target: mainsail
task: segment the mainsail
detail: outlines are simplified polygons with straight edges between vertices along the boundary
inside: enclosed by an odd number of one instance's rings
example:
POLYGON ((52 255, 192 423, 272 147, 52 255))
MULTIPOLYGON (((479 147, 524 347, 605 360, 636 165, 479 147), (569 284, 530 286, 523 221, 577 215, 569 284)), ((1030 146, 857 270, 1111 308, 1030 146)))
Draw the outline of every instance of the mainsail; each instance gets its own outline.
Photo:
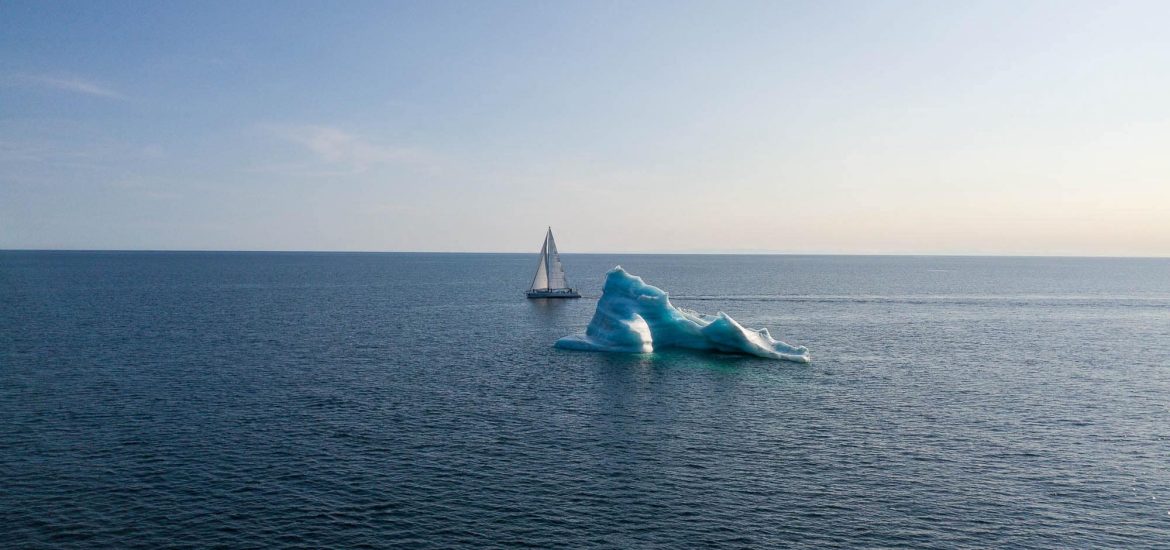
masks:
POLYGON ((530 288, 534 291, 568 289, 568 282, 556 248, 555 241, 549 227, 542 249, 537 270, 530 288))
POLYGON ((537 270, 531 285, 531 290, 547 290, 549 287, 548 268, 547 270, 548 258, 548 241, 547 237, 542 248, 537 270))

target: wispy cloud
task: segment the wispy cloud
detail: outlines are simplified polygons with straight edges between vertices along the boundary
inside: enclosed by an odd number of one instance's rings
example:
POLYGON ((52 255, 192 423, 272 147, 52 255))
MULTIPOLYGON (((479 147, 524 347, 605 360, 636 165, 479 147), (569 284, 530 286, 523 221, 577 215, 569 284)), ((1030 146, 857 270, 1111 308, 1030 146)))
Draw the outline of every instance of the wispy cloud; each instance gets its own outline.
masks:
POLYGON ((157 200, 180 200, 186 198, 183 194, 163 189, 156 185, 151 183, 144 179, 135 177, 124 177, 106 182, 106 186, 111 189, 121 192, 129 196, 157 200))
POLYGON ((124 177, 126 173, 140 170, 157 169, 169 155, 161 148, 151 145, 142 145, 112 140, 93 141, 76 137, 20 137, 10 138, 6 134, 19 132, 0 130, 0 188, 12 185, 56 185, 63 181, 79 181, 92 182, 104 179, 124 177))
POLYGON ((432 165, 434 160, 434 156, 422 149, 379 144, 335 127, 321 126, 285 126, 271 128, 272 133, 282 139, 305 147, 324 162, 345 167, 360 172, 374 165, 397 164, 411 164, 432 165))
POLYGON ((161 159, 168 155, 161 147, 154 145, 140 145, 117 141, 75 142, 63 138, 53 139, 9 139, 0 133, 0 168, 16 163, 66 165, 93 165, 124 161, 137 162, 161 159))
POLYGON ((3 80, 12 85, 44 88, 111 99, 123 100, 128 99, 126 95, 115 89, 106 85, 90 80, 74 76, 58 75, 38 75, 19 74, 9 76, 3 80))

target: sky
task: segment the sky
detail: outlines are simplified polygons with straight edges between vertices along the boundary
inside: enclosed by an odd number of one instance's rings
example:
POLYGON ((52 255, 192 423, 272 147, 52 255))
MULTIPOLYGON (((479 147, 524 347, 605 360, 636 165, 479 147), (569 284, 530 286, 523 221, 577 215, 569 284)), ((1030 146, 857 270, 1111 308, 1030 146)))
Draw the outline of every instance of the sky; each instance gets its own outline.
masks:
POLYGON ((0 248, 536 252, 549 225, 563 252, 681 252, 1170 256, 1170 2, 900 2, 473 1, 469 2, 59 2, 0 2, 0 248))

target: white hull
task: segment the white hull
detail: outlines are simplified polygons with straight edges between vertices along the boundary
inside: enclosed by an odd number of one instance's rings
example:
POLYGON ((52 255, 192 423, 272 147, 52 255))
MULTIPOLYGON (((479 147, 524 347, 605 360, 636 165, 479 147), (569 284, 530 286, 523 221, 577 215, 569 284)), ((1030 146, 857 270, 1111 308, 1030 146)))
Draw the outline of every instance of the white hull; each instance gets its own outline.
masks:
POLYGON ((546 298, 580 298, 580 295, 573 289, 556 289, 554 290, 529 290, 526 294, 527 298, 531 299, 546 298))

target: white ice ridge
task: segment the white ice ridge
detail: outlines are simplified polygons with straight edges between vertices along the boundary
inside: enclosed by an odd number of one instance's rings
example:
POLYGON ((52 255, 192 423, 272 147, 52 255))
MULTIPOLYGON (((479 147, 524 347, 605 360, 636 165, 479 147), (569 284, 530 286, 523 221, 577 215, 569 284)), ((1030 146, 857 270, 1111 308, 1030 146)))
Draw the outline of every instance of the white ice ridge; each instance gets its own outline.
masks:
POLYGON ((673 306, 666 292, 645 282, 617 266, 607 273, 602 296, 585 334, 567 336, 555 342, 558 348, 596 351, 647 352, 670 347, 748 354, 768 358, 804 363, 810 363, 808 348, 793 346, 773 339, 766 329, 747 329, 721 311, 713 316, 673 306))

